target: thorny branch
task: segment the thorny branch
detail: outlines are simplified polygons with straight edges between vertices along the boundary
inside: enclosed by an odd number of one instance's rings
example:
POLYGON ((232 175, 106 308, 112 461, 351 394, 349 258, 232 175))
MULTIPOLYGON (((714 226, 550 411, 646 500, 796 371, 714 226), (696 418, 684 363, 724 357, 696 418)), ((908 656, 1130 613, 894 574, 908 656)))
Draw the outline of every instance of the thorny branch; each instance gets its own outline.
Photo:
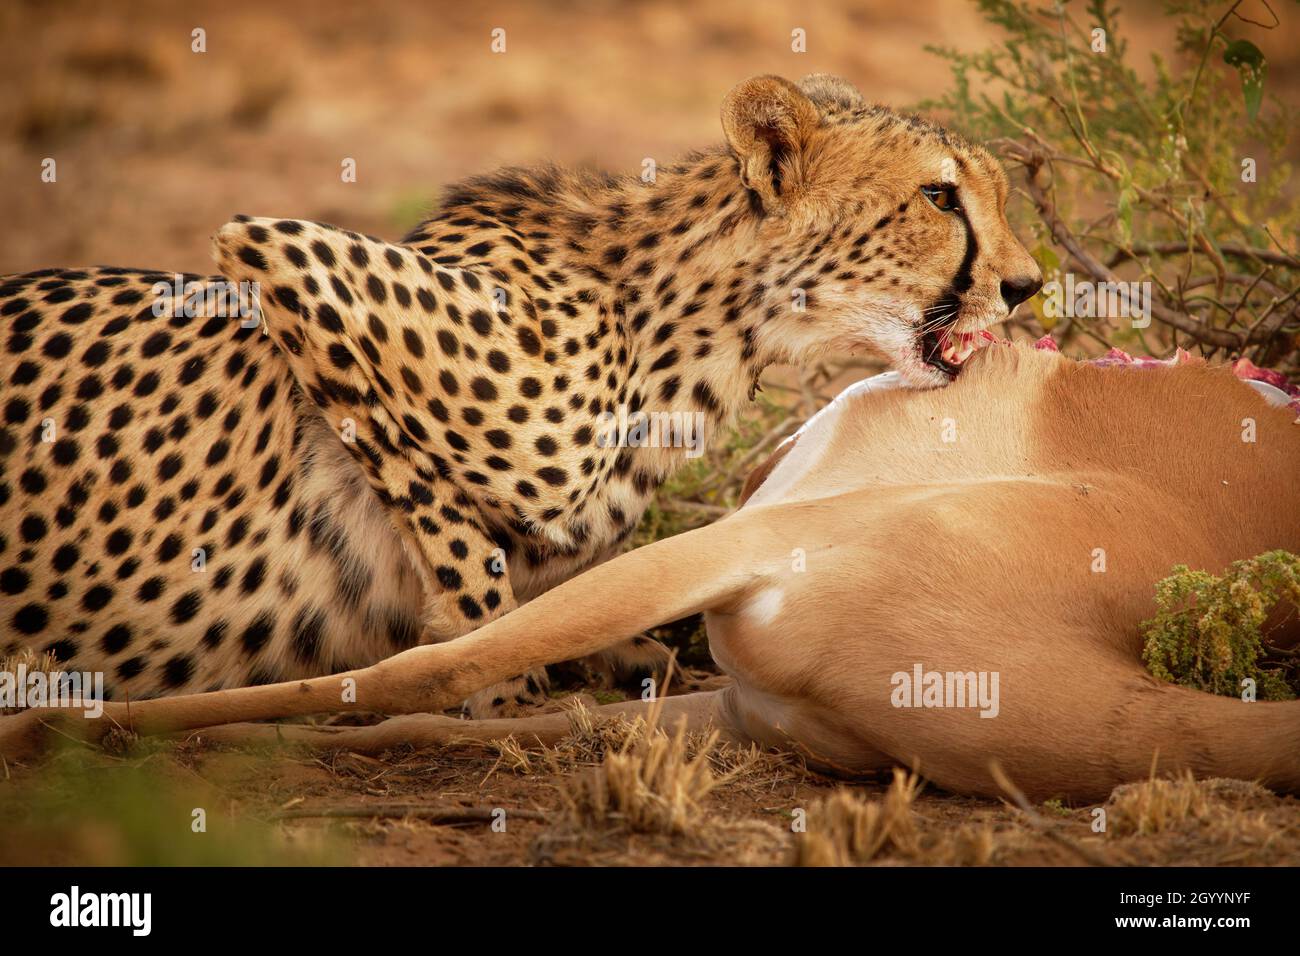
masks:
MULTIPOLYGON (((1151 303, 1151 316, 1202 344, 1235 353, 1270 339, 1292 318, 1300 317, 1300 309, 1294 304, 1267 328, 1263 321, 1283 305, 1293 302, 1300 287, 1289 291, 1264 278, 1271 267, 1298 264, 1295 258, 1283 252, 1256 249, 1238 245, 1224 245, 1210 254, 1215 265, 1223 264, 1223 255, 1256 260, 1265 264, 1262 272, 1252 275, 1224 270, 1211 277, 1196 277, 1178 284, 1176 291, 1167 289, 1152 275, 1165 294, 1181 309, 1156 300, 1151 303), (1245 333, 1214 327, 1207 319, 1190 311, 1184 293, 1213 284, 1217 293, 1229 285, 1247 286, 1247 292, 1234 304, 1225 304, 1216 298, 1203 297, 1208 308, 1218 308, 1233 319, 1242 311, 1251 294, 1258 290, 1274 297, 1245 333)), ((1118 250, 1107 262, 1092 253, 1058 213, 1051 191, 1053 162, 1080 162, 1057 152, 1028 130, 1036 141, 1029 144, 1004 138, 995 142, 1005 157, 1025 167, 1027 193, 1055 243, 1066 251, 1077 267, 1097 282, 1116 283, 1123 281, 1112 267, 1150 254, 1163 255, 1208 253, 1203 244, 1191 248, 1177 243, 1139 244, 1118 250)))

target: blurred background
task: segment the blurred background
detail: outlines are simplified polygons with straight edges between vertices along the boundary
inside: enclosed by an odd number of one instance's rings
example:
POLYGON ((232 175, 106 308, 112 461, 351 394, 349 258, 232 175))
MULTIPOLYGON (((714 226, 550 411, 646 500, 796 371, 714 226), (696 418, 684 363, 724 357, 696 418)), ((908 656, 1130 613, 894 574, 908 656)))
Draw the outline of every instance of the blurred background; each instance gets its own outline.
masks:
MULTIPOLYGON (((568 0, 473 3, 404 0, 360 3, 308 0, 102 3, 97 0, 5 0, 0 11, 0 198, 7 225, 0 235, 0 274, 57 266, 100 264, 211 272, 208 238, 232 213, 319 219, 395 240, 423 216, 446 184, 469 174, 546 159, 637 174, 645 156, 661 161, 719 140, 718 105, 728 88, 752 74, 834 72, 854 81, 869 98, 899 107, 938 97, 953 84, 947 64, 922 48, 928 43, 974 52, 987 45, 996 31, 966 0, 850 0, 817 4, 755 0, 568 0), (357 182, 340 182, 340 163, 349 156, 357 161, 357 182), (41 182, 41 161, 57 161, 57 184, 41 182), (791 52, 791 31, 806 30, 806 53, 791 52), (191 52, 192 30, 206 31, 206 53, 191 52), (506 53, 490 51, 495 28, 505 29, 506 53)), ((1294 23, 1256 40, 1269 57, 1269 89, 1295 88, 1299 60, 1294 23)), ((1125 30, 1133 41, 1168 51, 1176 39, 1157 2, 1125 3, 1125 30)))

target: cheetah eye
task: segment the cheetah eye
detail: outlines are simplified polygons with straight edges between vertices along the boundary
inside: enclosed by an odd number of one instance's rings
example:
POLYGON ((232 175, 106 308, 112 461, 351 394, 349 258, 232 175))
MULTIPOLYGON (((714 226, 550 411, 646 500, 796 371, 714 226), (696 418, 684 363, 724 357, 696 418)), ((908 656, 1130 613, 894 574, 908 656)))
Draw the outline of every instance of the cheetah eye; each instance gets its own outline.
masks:
POLYGON ((934 206, 943 212, 955 212, 961 208, 958 202, 956 187, 951 185, 931 185, 921 187, 921 191, 934 206))

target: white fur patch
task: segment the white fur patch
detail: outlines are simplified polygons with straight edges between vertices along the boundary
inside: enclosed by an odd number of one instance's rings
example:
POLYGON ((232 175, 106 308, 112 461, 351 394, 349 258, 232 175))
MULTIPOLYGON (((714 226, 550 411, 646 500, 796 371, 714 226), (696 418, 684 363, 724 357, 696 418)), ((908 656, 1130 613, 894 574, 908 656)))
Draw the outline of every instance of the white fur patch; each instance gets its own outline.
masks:
POLYGON ((746 603, 743 613, 746 618, 752 619, 754 624, 761 627, 771 623, 779 613, 784 601, 784 592, 777 588, 767 588, 756 595, 746 603))

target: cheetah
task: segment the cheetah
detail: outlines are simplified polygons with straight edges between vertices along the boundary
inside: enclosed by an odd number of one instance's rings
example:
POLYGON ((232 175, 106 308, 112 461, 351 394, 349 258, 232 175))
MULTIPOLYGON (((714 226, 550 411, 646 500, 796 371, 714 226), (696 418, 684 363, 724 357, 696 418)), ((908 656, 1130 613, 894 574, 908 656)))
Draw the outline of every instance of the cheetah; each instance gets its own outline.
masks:
MULTIPOLYGON (((704 442, 738 415, 769 363, 802 364, 836 350, 878 353, 913 387, 942 387, 960 371, 959 337, 1001 321, 1041 284, 1037 266, 1006 224, 1007 177, 988 152, 925 120, 871 105, 845 80, 817 74, 797 84, 775 76, 753 77, 728 93, 721 107, 725 143, 636 179, 544 167, 507 169, 449 188, 435 213, 397 245, 314 221, 238 216, 214 235, 218 277, 183 276, 124 268, 53 269, 0 279, 6 349, 0 439, 0 570, 5 654, 49 650, 71 668, 105 673, 109 699, 143 698, 307 678, 365 666, 405 648, 464 635, 620 551, 655 492, 689 449, 607 441, 609 416, 655 410, 698 416, 704 442), (251 322, 219 306, 232 287, 258 290, 251 322)), ((532 672, 469 700, 471 715, 507 712, 545 695, 545 672, 532 672)), ((650 667, 657 648, 645 637, 602 653, 610 666, 650 667)))

